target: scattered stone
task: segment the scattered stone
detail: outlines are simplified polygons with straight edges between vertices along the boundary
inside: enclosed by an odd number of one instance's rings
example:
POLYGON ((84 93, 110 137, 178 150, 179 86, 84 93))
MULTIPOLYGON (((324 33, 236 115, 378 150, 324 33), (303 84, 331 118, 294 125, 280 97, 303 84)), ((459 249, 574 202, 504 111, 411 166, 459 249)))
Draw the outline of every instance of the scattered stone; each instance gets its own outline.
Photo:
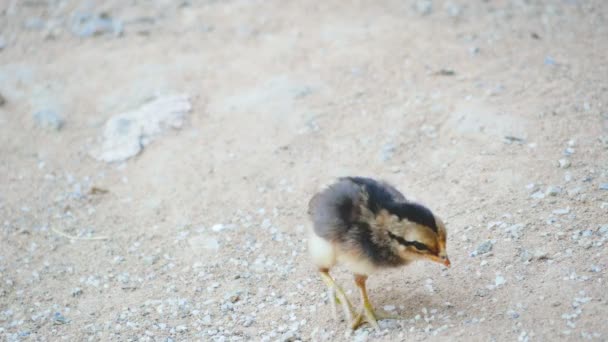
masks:
POLYGON ((529 196, 532 198, 537 199, 541 199, 545 198, 545 193, 541 191, 536 191, 529 196))
POLYGON ((604 147, 604 148, 608 149, 608 135, 604 136, 597 137, 600 142, 604 147))
POLYGON ((512 319, 516 319, 520 317, 519 313, 515 312, 517 311, 512 310, 508 310, 507 313, 508 316, 512 319))
POLYGON ((523 229, 525 228, 525 224, 524 224, 518 223, 520 224, 515 224, 507 227, 506 229, 505 227, 505 232, 510 235, 513 239, 518 239, 521 237, 523 229))
POLYGON ((561 208, 563 209, 558 209, 551 211, 556 215, 564 215, 569 213, 570 212, 570 208, 561 208))
POLYGON ((471 257, 474 257, 478 255, 482 255, 490 252, 493 248, 493 243, 491 240, 487 240, 479 245, 476 250, 471 253, 470 254, 471 257))
POLYGON ((497 275, 495 279, 495 286, 498 287, 505 284, 506 282, 505 278, 501 275, 497 275))
POLYGON ((50 129, 58 131, 63 127, 64 121, 62 117, 54 110, 48 109, 44 109, 46 110, 41 110, 34 113, 33 116, 38 126, 45 129, 50 129))
POLYGON ((503 141, 507 144, 509 144, 516 143, 521 144, 525 143, 525 139, 519 137, 513 136, 508 135, 503 137, 503 141))
POLYGON ((431 14, 433 9, 433 7, 432 0, 417 0, 415 4, 415 8, 418 13, 425 16, 431 14))
POLYGON ((393 305, 387 305, 383 307, 384 310, 388 312, 390 312, 395 311, 396 307, 393 305))
POLYGON ((561 159, 559 159, 558 164, 560 168, 565 169, 570 167, 571 165, 571 163, 569 159, 563 158, 561 159))
POLYGON ((435 73, 436 75, 443 76, 455 76, 456 74, 457 73, 453 70, 449 69, 441 69, 435 73))
POLYGON ((188 243, 194 251, 201 252, 207 251, 208 252, 214 252, 219 250, 219 242, 213 237, 202 235, 198 236, 195 236, 189 239, 188 238, 188 243))
POLYGON ((459 17, 462 13, 462 7, 459 5, 452 2, 447 2, 446 4, 445 2, 444 8, 450 17, 459 17))
POLYGON ((71 294, 73 297, 77 297, 83 294, 83 290, 81 288, 77 287, 71 290, 71 294))
POLYGON ((55 312, 53 316, 53 323, 57 325, 60 325, 69 323, 69 320, 65 317, 59 312, 55 312))
POLYGON ((144 262, 148 265, 153 265, 160 260, 160 257, 156 255, 152 255, 144 257, 144 262))
POLYGON ((599 185, 599 189, 602 190, 608 190, 608 183, 603 183, 599 185))
POLYGON ((557 196, 562 192, 562 188, 558 186, 549 186, 546 191, 546 194, 550 196, 557 196))
POLYGON ((599 273, 603 270, 598 266, 596 265, 592 265, 590 269, 590 271, 595 273, 599 273))
POLYGON ((45 21, 38 17, 30 17, 32 18, 28 18, 24 21, 23 26, 25 29, 32 30, 41 30, 45 28, 45 21))
POLYGON ((548 254, 546 251, 542 250, 536 250, 533 255, 534 259, 535 259, 540 261, 549 259, 548 254))
POLYGON ((189 99, 186 95, 177 95, 161 97, 143 105, 138 109, 113 116, 104 124, 103 141, 100 147, 91 151, 91 155, 97 160, 110 163, 126 160, 140 153, 144 146, 151 142, 155 137, 164 131, 166 126, 176 129, 181 128, 185 115, 191 111, 191 105, 189 99))
POLYGON ((382 161, 386 161, 390 160, 393 156, 396 150, 397 146, 393 143, 386 143, 382 148, 381 153, 381 157, 382 161))
POLYGON ((435 127, 431 125, 423 125, 420 127, 420 131, 428 137, 431 138, 435 138, 438 136, 437 131, 435 127))
POLYGON ((72 33, 79 37, 84 38, 106 34, 112 34, 119 37, 123 32, 124 28, 122 22, 119 21, 112 18, 106 13, 99 14, 81 13, 76 13, 72 19, 71 29, 72 33))
POLYGON ((215 232, 219 232, 223 230, 226 227, 222 224, 216 224, 211 227, 211 230, 215 232))

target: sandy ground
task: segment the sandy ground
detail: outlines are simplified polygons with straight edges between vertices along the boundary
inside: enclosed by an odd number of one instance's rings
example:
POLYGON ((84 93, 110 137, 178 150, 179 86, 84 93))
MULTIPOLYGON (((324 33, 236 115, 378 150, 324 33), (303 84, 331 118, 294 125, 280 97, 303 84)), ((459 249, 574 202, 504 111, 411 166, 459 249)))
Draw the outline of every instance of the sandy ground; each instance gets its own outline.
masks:
MULTIPOLYGON (((0 341, 358 340, 549 341, 608 340, 606 286, 608 219, 608 2, 567 0, 459 1, 149 1, 3 0, 0 9, 0 127, 0 341), (366 327, 349 334, 345 322, 333 320, 324 287, 307 257, 307 201, 324 185, 343 175, 366 175, 389 180, 408 196, 424 203, 448 222, 448 250, 454 267, 448 270, 434 264, 422 263, 377 274, 368 281, 373 304, 406 318, 402 321, 382 321, 380 333, 366 327), (167 129, 126 162, 104 163, 91 157, 109 117, 143 104, 152 97, 173 94, 189 94, 193 106, 181 129, 167 129), (115 31, 90 35, 74 30, 74 18, 82 14, 104 16, 115 31), (53 111, 64 125, 45 124, 34 113, 53 111)), ((342 268, 333 274, 358 304, 353 278, 342 268)))

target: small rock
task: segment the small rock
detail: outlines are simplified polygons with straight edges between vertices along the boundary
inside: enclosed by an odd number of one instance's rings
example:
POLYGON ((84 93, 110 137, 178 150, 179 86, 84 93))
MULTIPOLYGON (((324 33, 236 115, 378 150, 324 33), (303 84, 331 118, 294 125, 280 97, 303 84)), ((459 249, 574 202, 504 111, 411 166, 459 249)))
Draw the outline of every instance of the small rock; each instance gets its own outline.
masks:
POLYGON ((391 312, 395 310, 397 308, 393 305, 387 305, 383 307, 384 310, 388 312, 391 312))
POLYGON ((555 196, 559 195, 562 191, 561 187, 557 186, 549 186, 546 191, 546 194, 550 196, 555 196))
POLYGON ((553 66, 556 65, 556 61, 550 56, 546 56, 544 60, 544 64, 549 66, 553 66))
POLYGON ((564 159, 559 159, 558 164, 560 168, 565 169, 570 167, 571 165, 571 163, 569 159, 563 158, 564 159))
POLYGON ((159 256, 155 255, 152 255, 144 257, 144 262, 148 265, 154 265, 160 258, 159 256))
POLYGON ((188 239, 188 243, 192 248, 194 250, 198 252, 206 251, 210 252, 214 252, 219 250, 219 244, 216 238, 206 236, 196 236, 188 239))
POLYGON ((598 273, 602 271, 602 270, 599 266, 595 265, 592 265, 590 269, 591 272, 598 273))
POLYGON ((3 106, 6 102, 6 100, 0 92, 0 106, 3 106))
POLYGON ((545 198, 545 193, 544 193, 541 191, 536 191, 529 196, 532 198, 537 199, 541 199, 545 198))
POLYGON ((59 325, 66 324, 70 321, 59 312, 55 312, 55 313, 53 316, 53 323, 59 325))
POLYGON ((123 32, 123 23, 112 18, 107 14, 104 13, 100 14, 80 13, 76 13, 72 20, 71 29, 72 33, 79 37, 84 38, 105 34, 113 34, 116 36, 120 36, 123 32))
POLYGON ((507 313, 508 316, 512 319, 516 319, 520 317, 519 313, 515 312, 517 311, 512 310, 508 310, 507 313))
POLYGON ((548 259, 548 254, 546 251, 542 250, 536 250, 534 253, 534 259, 539 260, 544 260, 548 259))
POLYGON ((32 30, 41 30, 45 28, 45 23, 41 18, 35 17, 31 17, 33 18, 29 18, 24 21, 23 26, 25 29, 32 30))
POLYGON ((444 8, 450 17, 457 17, 461 15, 462 13, 462 7, 459 5, 452 2, 447 2, 444 6, 444 8))
POLYGON ((395 152, 397 147, 395 144, 391 143, 387 143, 382 147, 381 154, 381 158, 383 161, 387 161, 391 159, 393 156, 395 152))
POLYGON ((71 294, 74 298, 75 297, 82 295, 83 292, 81 288, 77 287, 71 290, 71 294))
POLYGON ((56 111, 48 109, 38 111, 33 114, 35 120, 38 126, 46 129, 50 129, 58 131, 63 127, 64 121, 63 119, 56 111))
POLYGON ((495 279, 495 286, 498 287, 505 284, 506 282, 505 278, 503 276, 499 275, 497 275, 495 279))
POLYGON ((474 257, 478 255, 482 255, 490 252, 493 248, 493 243, 491 240, 487 240, 479 245, 476 250, 471 253, 470 256, 474 257))
POLYGON ((211 227, 211 230, 215 232, 219 232, 223 230, 226 227, 222 224, 216 224, 211 227))
POLYGON ((418 13, 425 16, 431 14, 432 12, 433 7, 432 0, 417 0, 415 4, 415 8, 418 13))
POLYGON ((515 239, 519 239, 521 237, 523 229, 527 226, 524 224, 518 223, 520 224, 514 224, 505 228, 505 232, 515 239))
POLYGON ((608 190, 608 183, 602 183, 601 185, 600 183, 599 189, 602 190, 608 190))
POLYGON ((182 127, 185 115, 191 111, 191 104, 188 96, 180 95, 159 97, 132 111, 118 114, 111 117, 104 125, 103 141, 100 147, 91 151, 91 155, 99 161, 111 162, 124 161, 140 153, 144 146, 152 141, 154 137, 160 134, 168 127, 178 129, 182 127))
POLYGON ((570 212, 570 208, 561 208, 563 209, 559 209, 553 210, 553 214, 558 215, 564 215, 569 213, 570 212))
POLYGON ((6 47, 6 43, 5 39, 1 36, 0 37, 0 51, 1 51, 6 47))
POLYGON ((575 153, 575 149, 571 147, 567 147, 564 151, 563 154, 567 156, 573 155, 575 153))

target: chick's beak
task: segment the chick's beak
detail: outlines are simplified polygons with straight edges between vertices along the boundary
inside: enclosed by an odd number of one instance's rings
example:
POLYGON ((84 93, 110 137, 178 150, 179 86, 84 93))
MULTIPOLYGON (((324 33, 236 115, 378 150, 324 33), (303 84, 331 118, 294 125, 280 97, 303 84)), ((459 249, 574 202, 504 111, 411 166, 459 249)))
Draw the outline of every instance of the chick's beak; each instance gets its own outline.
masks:
POLYGON ((430 255, 429 258, 433 261, 441 264, 449 268, 451 265, 451 263, 448 257, 446 256, 440 256, 430 255))

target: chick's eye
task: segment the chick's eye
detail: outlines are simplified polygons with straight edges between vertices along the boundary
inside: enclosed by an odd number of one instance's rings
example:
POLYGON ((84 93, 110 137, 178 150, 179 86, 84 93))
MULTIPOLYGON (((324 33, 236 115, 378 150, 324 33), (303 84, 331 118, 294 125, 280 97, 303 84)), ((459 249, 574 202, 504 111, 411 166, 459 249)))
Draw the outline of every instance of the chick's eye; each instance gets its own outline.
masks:
POLYGON ((429 251, 429 249, 425 244, 415 241, 411 243, 418 251, 423 252, 425 253, 429 251))

